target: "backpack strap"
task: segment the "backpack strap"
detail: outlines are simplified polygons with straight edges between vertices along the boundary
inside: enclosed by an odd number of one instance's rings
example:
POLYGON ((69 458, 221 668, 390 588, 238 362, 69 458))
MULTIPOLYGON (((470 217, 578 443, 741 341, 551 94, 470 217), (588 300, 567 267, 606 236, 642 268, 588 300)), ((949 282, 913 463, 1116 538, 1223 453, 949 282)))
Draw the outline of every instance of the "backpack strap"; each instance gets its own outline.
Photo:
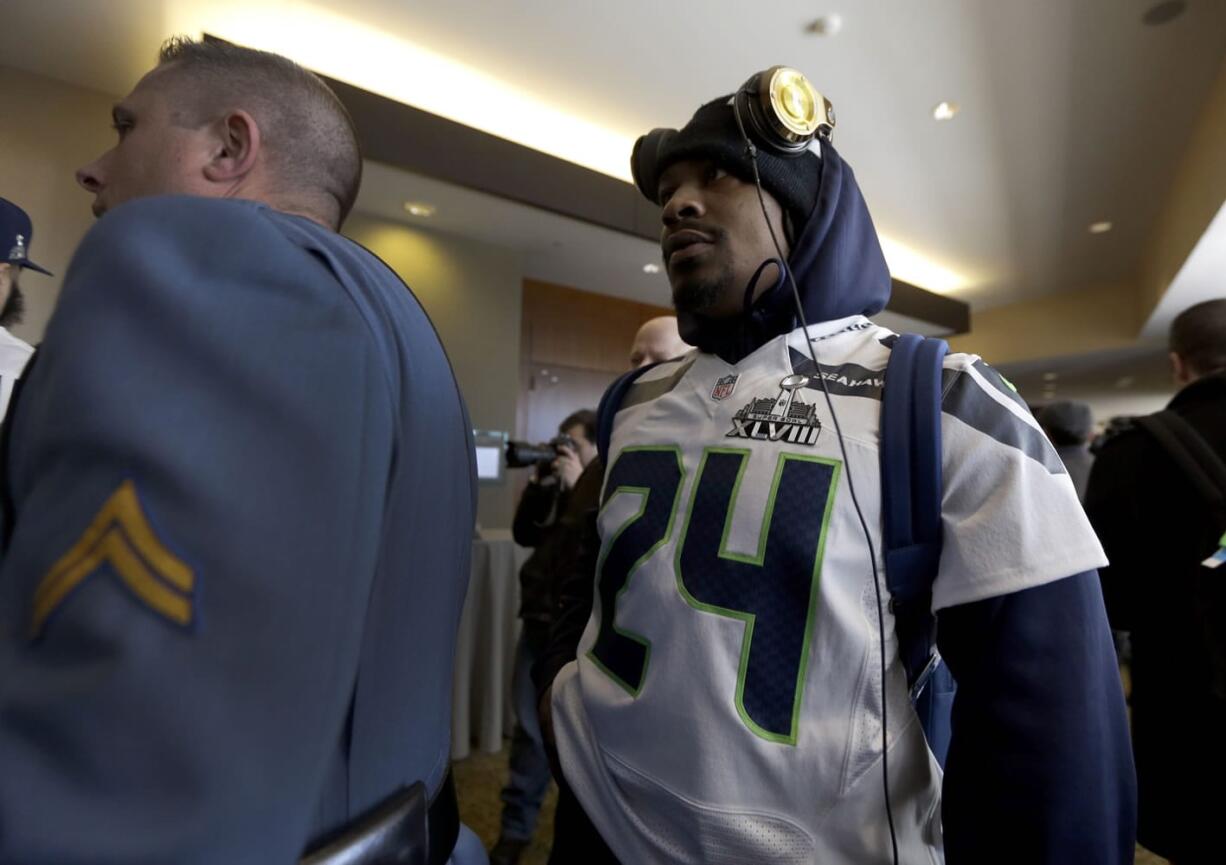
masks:
POLYGON ((640 376, 657 365, 659 363, 642 366, 622 375, 611 384, 602 397, 597 409, 597 420, 596 443, 599 455, 604 465, 608 466, 608 452, 610 444, 614 419, 627 392, 640 376))
POLYGON ((1135 424, 1154 438, 1171 457, 1210 508, 1219 522, 1219 528, 1226 528, 1226 465, 1196 430, 1180 415, 1170 410, 1165 410, 1155 414, 1135 419, 1135 424))
POLYGON ((894 343, 886 371, 881 418, 880 449, 882 484, 883 534, 886 580, 902 659, 913 700, 919 695, 940 658, 935 651, 935 619, 931 611, 932 588, 939 566, 942 541, 941 507, 942 487, 942 454, 940 429, 942 361, 949 348, 944 341, 906 333, 894 343))

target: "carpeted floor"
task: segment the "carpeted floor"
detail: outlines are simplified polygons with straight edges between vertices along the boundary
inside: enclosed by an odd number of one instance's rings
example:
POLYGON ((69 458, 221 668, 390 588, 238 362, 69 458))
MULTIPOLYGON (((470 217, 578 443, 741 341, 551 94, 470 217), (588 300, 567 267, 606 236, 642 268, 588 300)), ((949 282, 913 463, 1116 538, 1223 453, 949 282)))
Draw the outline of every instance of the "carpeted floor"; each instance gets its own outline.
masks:
MULTIPOLYGON (((509 747, 505 747, 501 753, 489 754, 474 750, 469 758, 455 763, 453 769, 456 783, 462 821, 478 834, 488 850, 498 839, 502 804, 499 795, 507 778, 509 747)), ((557 796, 556 787, 551 785, 542 809, 533 841, 520 860, 521 865, 546 865, 549 854, 557 796)))
MULTIPOLYGON (((507 775, 508 748, 497 754, 487 754, 476 751, 468 758, 455 764, 454 770, 462 820, 479 835, 488 850, 496 841, 500 825, 501 803, 499 795, 507 775)), ((521 860, 521 865, 544 865, 548 859, 549 843, 553 833, 554 812, 556 805, 556 789, 552 785, 544 805, 533 842, 521 860)), ((1168 865, 1167 861, 1138 847, 1135 865, 1168 865)))

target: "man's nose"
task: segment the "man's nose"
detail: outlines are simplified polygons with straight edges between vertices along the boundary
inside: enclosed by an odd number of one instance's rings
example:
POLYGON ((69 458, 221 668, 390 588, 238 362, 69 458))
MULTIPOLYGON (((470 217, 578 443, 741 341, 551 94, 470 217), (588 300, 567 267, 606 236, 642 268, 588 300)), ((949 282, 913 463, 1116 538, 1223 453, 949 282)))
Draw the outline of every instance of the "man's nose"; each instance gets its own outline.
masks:
POLYGON ((662 210, 662 219, 665 226, 670 226, 683 219, 694 219, 701 218, 705 213, 705 205, 696 187, 686 185, 676 190, 662 210))
POLYGON ((100 163, 100 159, 78 169, 75 173, 75 177, 79 185, 88 192, 95 194, 101 191, 103 184, 101 178, 100 163))

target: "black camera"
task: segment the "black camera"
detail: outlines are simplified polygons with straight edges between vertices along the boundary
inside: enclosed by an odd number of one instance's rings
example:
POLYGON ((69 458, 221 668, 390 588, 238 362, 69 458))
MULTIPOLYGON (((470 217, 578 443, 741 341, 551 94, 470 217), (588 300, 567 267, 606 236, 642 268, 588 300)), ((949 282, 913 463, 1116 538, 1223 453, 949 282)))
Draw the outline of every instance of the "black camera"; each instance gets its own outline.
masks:
POLYGON ((560 448, 564 445, 577 452, 577 445, 572 437, 562 434, 545 443, 536 444, 516 441, 508 441, 505 453, 505 460, 507 468, 520 468, 536 466, 548 467, 560 454, 560 448))

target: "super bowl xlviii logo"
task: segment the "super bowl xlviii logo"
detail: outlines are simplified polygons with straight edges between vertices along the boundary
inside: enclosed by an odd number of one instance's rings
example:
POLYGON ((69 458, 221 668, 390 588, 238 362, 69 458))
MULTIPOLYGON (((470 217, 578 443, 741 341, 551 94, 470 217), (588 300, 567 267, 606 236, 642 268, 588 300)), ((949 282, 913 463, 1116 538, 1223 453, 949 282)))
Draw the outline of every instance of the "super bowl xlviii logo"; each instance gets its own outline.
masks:
POLYGON ((812 446, 816 444, 821 430, 821 423, 816 416, 816 405, 803 402, 800 393, 809 383, 809 377, 804 375, 792 375, 781 380, 779 393, 775 398, 766 397, 755 399, 736 413, 733 418, 733 427, 725 437, 754 439, 764 441, 782 441, 790 444, 812 446))

